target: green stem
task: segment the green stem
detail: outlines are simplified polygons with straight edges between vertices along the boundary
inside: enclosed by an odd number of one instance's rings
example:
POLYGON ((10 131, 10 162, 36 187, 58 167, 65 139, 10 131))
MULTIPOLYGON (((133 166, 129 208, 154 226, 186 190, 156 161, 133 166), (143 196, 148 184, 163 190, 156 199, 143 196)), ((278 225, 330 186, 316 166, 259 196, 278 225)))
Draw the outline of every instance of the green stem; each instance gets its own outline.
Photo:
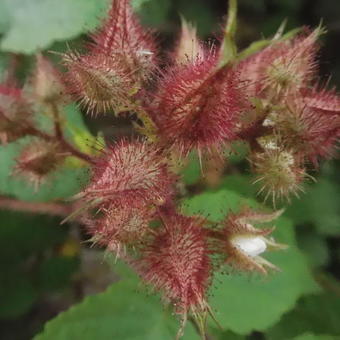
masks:
POLYGON ((221 49, 221 54, 219 67, 223 67, 235 59, 237 55, 237 48, 235 42, 235 35, 237 27, 237 0, 229 0, 228 16, 224 32, 224 38, 223 43, 221 49))
POLYGON ((237 27, 237 0, 229 0, 228 15, 227 23, 226 26, 225 31, 225 35, 229 35, 228 36, 233 39, 235 35, 237 27))

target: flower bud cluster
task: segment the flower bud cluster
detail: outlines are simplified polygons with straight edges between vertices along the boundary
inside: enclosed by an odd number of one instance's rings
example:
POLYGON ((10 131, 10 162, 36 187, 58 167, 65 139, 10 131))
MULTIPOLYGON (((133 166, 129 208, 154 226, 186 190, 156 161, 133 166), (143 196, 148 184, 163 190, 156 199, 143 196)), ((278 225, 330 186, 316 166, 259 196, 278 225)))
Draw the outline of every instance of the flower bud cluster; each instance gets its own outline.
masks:
POLYGON ((240 134, 246 138, 247 132, 251 131, 250 137, 253 148, 253 153, 251 157, 253 168, 258 177, 262 192, 267 196, 272 196, 274 203, 276 198, 284 197, 288 198, 292 194, 296 194, 302 187, 304 177, 311 177, 306 174, 305 166, 309 164, 317 166, 320 159, 333 156, 340 133, 340 97, 332 90, 328 90, 317 85, 317 61, 316 56, 318 49, 317 40, 323 30, 319 28, 313 31, 306 29, 297 36, 286 39, 275 40, 266 48, 242 60, 239 64, 240 77, 245 82, 247 91, 253 104, 253 108, 244 113, 244 121, 240 134))
POLYGON ((317 68, 317 39, 322 32, 305 30, 290 38, 276 37, 267 47, 246 57, 224 62, 225 46, 207 46, 197 38, 195 28, 182 19, 182 29, 164 70, 160 72, 155 41, 149 31, 142 27, 127 0, 113 0, 110 12, 103 26, 94 34, 87 53, 69 52, 62 58, 67 69, 64 79, 69 92, 90 112, 99 113, 108 111, 136 113, 143 127, 137 129, 148 138, 121 139, 105 148, 93 163, 91 180, 80 196, 87 214, 84 223, 92 241, 129 262, 139 274, 143 281, 162 293, 164 300, 173 304, 175 312, 181 315, 182 324, 177 337, 180 337, 189 312, 203 330, 206 313, 212 313, 206 300, 214 269, 227 266, 236 270, 266 274, 269 270, 278 268, 262 256, 266 251, 286 248, 269 237, 274 228, 262 229, 254 225, 271 222, 280 215, 281 211, 272 214, 260 213, 249 209, 230 215, 214 229, 210 222, 200 217, 181 215, 176 207, 176 183, 178 176, 174 175, 174 162, 181 161, 192 151, 221 156, 220 150, 237 140, 249 141, 251 166, 266 197, 285 198, 302 190, 303 181, 308 177, 305 168, 308 161, 316 165, 320 158, 332 156, 340 129, 340 115, 339 98, 335 92, 319 88, 315 83, 317 68))
POLYGON ((71 52, 64 55, 63 61, 68 70, 64 78, 70 93, 90 112, 98 113, 113 110, 118 113, 130 110, 143 86, 149 79, 156 66, 156 52, 155 43, 150 32, 142 28, 131 8, 128 0, 115 0, 112 4, 108 17, 102 28, 92 36, 93 41, 90 45, 88 53, 82 54, 71 52))
POLYGON ((20 89, 10 86, 0 85, 0 142, 3 144, 8 142, 12 142, 18 139, 26 134, 29 125, 32 118, 32 113, 30 108, 28 104, 23 97, 22 91, 20 89))
POLYGON ((36 58, 36 63, 32 73, 26 80, 21 89, 17 85, 18 81, 12 76, 0 85, 0 145, 18 141, 24 137, 28 137, 22 142, 24 146, 15 160, 12 175, 20 177, 34 186, 36 191, 41 184, 52 178, 56 170, 63 165, 65 158, 75 152, 79 157, 79 152, 65 139, 62 130, 62 120, 59 114, 62 106, 66 104, 65 89, 60 73, 47 58, 40 54, 36 58), (45 116, 47 124, 40 124, 37 117, 45 116), (48 125, 54 126, 54 134, 50 133, 48 125))
POLYGON ((46 142, 42 143, 40 140, 36 139, 22 149, 16 160, 16 164, 14 168, 14 174, 24 178, 33 184, 36 191, 40 185, 48 180, 48 179, 65 159, 67 155, 60 144, 54 141, 46 142))
POLYGON ((36 137, 19 154, 13 174, 27 179, 37 187, 52 175, 70 154, 86 161, 91 165, 91 176, 89 182, 79 195, 83 221, 91 241, 129 262, 138 273, 143 281, 162 293, 164 300, 174 305, 174 309, 181 317, 180 337, 189 312, 203 331, 207 313, 212 313, 206 300, 215 269, 227 266, 235 270, 267 274, 268 269, 278 269, 262 256, 266 251, 285 248, 269 237, 274 228, 260 229, 256 225, 271 222, 282 213, 259 213, 249 209, 229 215, 215 227, 202 217, 182 215, 177 207, 176 183, 179 178, 174 169, 192 151, 223 160, 221 151, 235 141, 249 142, 251 166, 266 198, 287 198, 302 191, 304 180, 309 177, 305 169, 309 162, 316 167, 320 159, 333 156, 340 133, 340 99, 334 90, 329 90, 316 84, 317 66, 317 40, 323 30, 304 30, 297 35, 289 37, 276 36, 268 46, 252 54, 242 53, 233 57, 234 51, 226 53, 227 43, 208 46, 199 40, 194 27, 182 19, 182 30, 163 70, 158 62, 156 44, 150 31, 142 27, 127 0, 112 0, 112 5, 107 18, 101 28, 93 34, 86 52, 71 51, 63 55, 63 64, 67 70, 62 76, 45 57, 38 56, 35 72, 28 85, 29 92, 7 85, 0 85, 0 142, 11 142, 27 135, 36 137), (144 137, 121 138, 105 147, 94 158, 82 153, 64 138, 58 108, 66 98, 66 92, 86 108, 88 112, 97 114, 112 110, 117 114, 127 112, 134 117, 137 129, 144 137), (53 120, 55 133, 51 135, 36 128, 33 118, 34 105, 25 98, 25 93, 32 94, 34 104, 47 109, 53 120))

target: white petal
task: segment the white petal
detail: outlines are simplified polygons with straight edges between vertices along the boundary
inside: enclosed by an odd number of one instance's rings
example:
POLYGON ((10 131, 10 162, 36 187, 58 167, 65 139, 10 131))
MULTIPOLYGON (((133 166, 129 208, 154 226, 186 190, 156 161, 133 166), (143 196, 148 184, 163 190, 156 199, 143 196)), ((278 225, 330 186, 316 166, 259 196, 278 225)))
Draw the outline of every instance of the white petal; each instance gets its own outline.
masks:
POLYGON ((262 237, 242 236, 235 236, 231 241, 233 245, 237 247, 249 256, 254 257, 259 255, 265 251, 267 247, 266 243, 262 237))

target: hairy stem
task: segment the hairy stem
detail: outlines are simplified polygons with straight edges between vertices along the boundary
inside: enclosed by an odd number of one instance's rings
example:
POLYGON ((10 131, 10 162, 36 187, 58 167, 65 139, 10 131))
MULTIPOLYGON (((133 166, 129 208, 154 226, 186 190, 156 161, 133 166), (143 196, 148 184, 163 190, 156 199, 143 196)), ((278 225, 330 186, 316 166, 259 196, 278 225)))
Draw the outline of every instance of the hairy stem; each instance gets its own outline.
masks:
POLYGON ((63 217, 68 216, 75 208, 73 204, 68 204, 51 202, 49 203, 34 202, 22 201, 11 198, 4 197, 0 197, 0 208, 9 210, 25 212, 34 213, 46 214, 58 216, 63 217))
POLYGON ((60 116, 58 107, 56 103, 52 101, 50 104, 51 110, 53 115, 54 123, 55 134, 56 136, 59 140, 63 138, 63 135, 60 123, 60 116))
POLYGON ((65 149, 65 151, 66 151, 70 152, 73 156, 78 158, 90 164, 95 164, 95 162, 94 158, 87 154, 82 152, 77 149, 64 138, 63 134, 60 135, 58 139, 57 136, 56 136, 48 134, 40 130, 33 127, 30 127, 27 131, 28 134, 31 135, 38 137, 47 141, 53 141, 58 140, 65 149))

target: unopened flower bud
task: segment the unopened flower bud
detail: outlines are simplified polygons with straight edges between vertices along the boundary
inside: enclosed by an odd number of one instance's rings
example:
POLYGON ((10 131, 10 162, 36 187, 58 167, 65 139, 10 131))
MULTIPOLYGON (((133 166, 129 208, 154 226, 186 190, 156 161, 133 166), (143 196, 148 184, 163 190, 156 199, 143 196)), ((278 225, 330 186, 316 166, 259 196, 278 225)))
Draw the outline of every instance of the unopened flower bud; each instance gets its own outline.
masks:
POLYGON ((303 191, 302 186, 303 180, 308 176, 303 168, 301 168, 300 162, 292 152, 282 150, 279 148, 268 148, 263 152, 254 154, 251 160, 254 167, 254 171, 258 176, 254 183, 259 183, 261 186, 259 193, 265 193, 265 201, 270 195, 272 198, 274 207, 278 197, 280 199, 285 198, 289 200, 291 194, 298 196, 299 191, 303 191))
POLYGON ((296 93, 307 84, 314 76, 316 72, 316 53, 318 48, 316 42, 322 31, 320 28, 312 32, 304 33, 296 37, 280 42, 273 42, 270 46, 259 52, 249 57, 240 63, 239 68, 241 74, 241 78, 246 84, 250 96, 261 96, 270 94, 275 96, 291 92, 296 93))
POLYGON ((61 100, 64 93, 65 92, 63 82, 62 84, 61 76, 57 70, 47 58, 39 54, 36 59, 36 67, 32 83, 33 90, 33 94, 36 98, 38 100, 43 103, 56 102, 61 100))
POLYGON ((27 102, 23 99, 21 90, 13 87, 9 87, 4 85, 0 85, 0 142, 5 143, 14 141, 24 136, 28 127, 30 124, 32 116, 31 109, 27 102))
POLYGON ((59 144, 55 142, 49 142, 37 140, 25 146, 17 158, 13 174, 21 176, 33 184, 34 188, 36 189, 50 177, 64 160, 66 155, 59 144))
POLYGON ((217 55, 211 54, 203 59, 194 60, 188 63, 173 66, 161 82, 159 92, 156 97, 153 117, 161 136, 167 143, 175 148, 181 155, 185 156, 193 149, 200 151, 218 149, 222 144, 235 138, 236 124, 240 115, 243 101, 243 94, 238 85, 238 75, 231 69, 224 68, 216 71, 217 55))
POLYGON ((111 8, 109 12, 108 18, 101 29, 97 33, 92 36, 94 43, 91 48, 92 54, 102 53, 115 60, 118 59, 124 60, 124 67, 129 70, 129 75, 135 82, 140 84, 149 79, 156 68, 156 45, 153 37, 150 31, 146 29, 141 25, 130 4, 130 0, 113 0, 111 8))
POLYGON ((267 247, 266 243, 262 237, 252 237, 248 235, 239 236, 241 235, 233 237, 230 241, 233 245, 241 250, 246 254, 251 257, 253 257, 257 256, 266 251, 267 247))
POLYGON ((232 214, 226 219, 224 228, 222 232, 224 236, 224 241, 222 241, 222 252, 225 252, 226 256, 226 263, 234 267, 235 269, 247 271, 257 271, 263 274, 267 274, 267 268, 272 269, 278 269, 277 267, 266 260, 262 257, 260 255, 268 250, 283 249, 287 247, 284 245, 275 243, 275 241, 266 237, 274 230, 274 228, 266 229, 258 229, 253 226, 253 224, 270 222, 280 216, 282 212, 281 210, 271 214, 258 213, 250 210, 246 210, 238 214, 232 214))
POLYGON ((84 55, 80 55, 75 52, 64 55, 63 61, 68 70, 65 76, 65 80, 68 87, 68 91, 89 111, 100 112, 105 112, 112 109, 117 113, 125 110, 131 102, 131 98, 139 89, 139 84, 136 84, 131 77, 131 72, 126 66, 125 62, 119 56, 115 59, 104 54, 84 55))
POLYGON ((149 205, 157 205, 161 202, 166 202, 172 194, 172 185, 174 181, 173 177, 168 171, 165 157, 158 148, 143 141, 135 141, 131 142, 124 139, 109 147, 100 158, 98 158, 93 170, 93 174, 89 186, 85 189, 83 193, 85 201, 90 202, 99 200, 102 204, 120 207, 135 207, 149 205))
POLYGON ((205 51, 202 45, 197 36, 196 28, 184 19, 184 17, 181 17, 182 27, 180 38, 173 57, 176 63, 186 63, 191 62, 195 60, 200 60, 204 58, 205 51))
POLYGON ((301 94, 287 97, 284 105, 273 114, 271 113, 268 117, 273 123, 273 129, 279 138, 278 144, 289 150, 293 150, 301 159, 308 160, 316 164, 321 157, 326 158, 333 155, 340 132, 340 118, 339 114, 340 110, 336 103, 338 97, 327 94, 323 95, 316 92, 314 95, 314 99, 309 97, 305 98, 301 94), (328 96, 330 100, 329 105, 325 102, 328 96))
POLYGON ((127 206, 125 207, 120 207, 110 206, 101 210, 102 216, 96 219, 87 219, 85 222, 88 231, 92 237, 91 240, 96 243, 107 248, 107 251, 114 252, 117 257, 126 253, 128 247, 133 247, 139 245, 149 228, 149 223, 152 217, 152 210, 146 206, 135 208, 127 206))
POLYGON ((158 230, 153 239, 143 252, 141 260, 137 262, 136 266, 143 280, 147 283, 151 284, 157 290, 163 293, 164 300, 175 304, 175 311, 182 316, 182 326, 177 336, 181 335, 183 329, 187 318, 187 314, 191 312, 195 318, 203 317, 208 308, 206 300, 206 292, 210 284, 211 263, 209 257, 209 249, 206 238, 206 233, 202 226, 203 221, 197 218, 178 215, 175 213, 163 217, 164 227, 158 230))

